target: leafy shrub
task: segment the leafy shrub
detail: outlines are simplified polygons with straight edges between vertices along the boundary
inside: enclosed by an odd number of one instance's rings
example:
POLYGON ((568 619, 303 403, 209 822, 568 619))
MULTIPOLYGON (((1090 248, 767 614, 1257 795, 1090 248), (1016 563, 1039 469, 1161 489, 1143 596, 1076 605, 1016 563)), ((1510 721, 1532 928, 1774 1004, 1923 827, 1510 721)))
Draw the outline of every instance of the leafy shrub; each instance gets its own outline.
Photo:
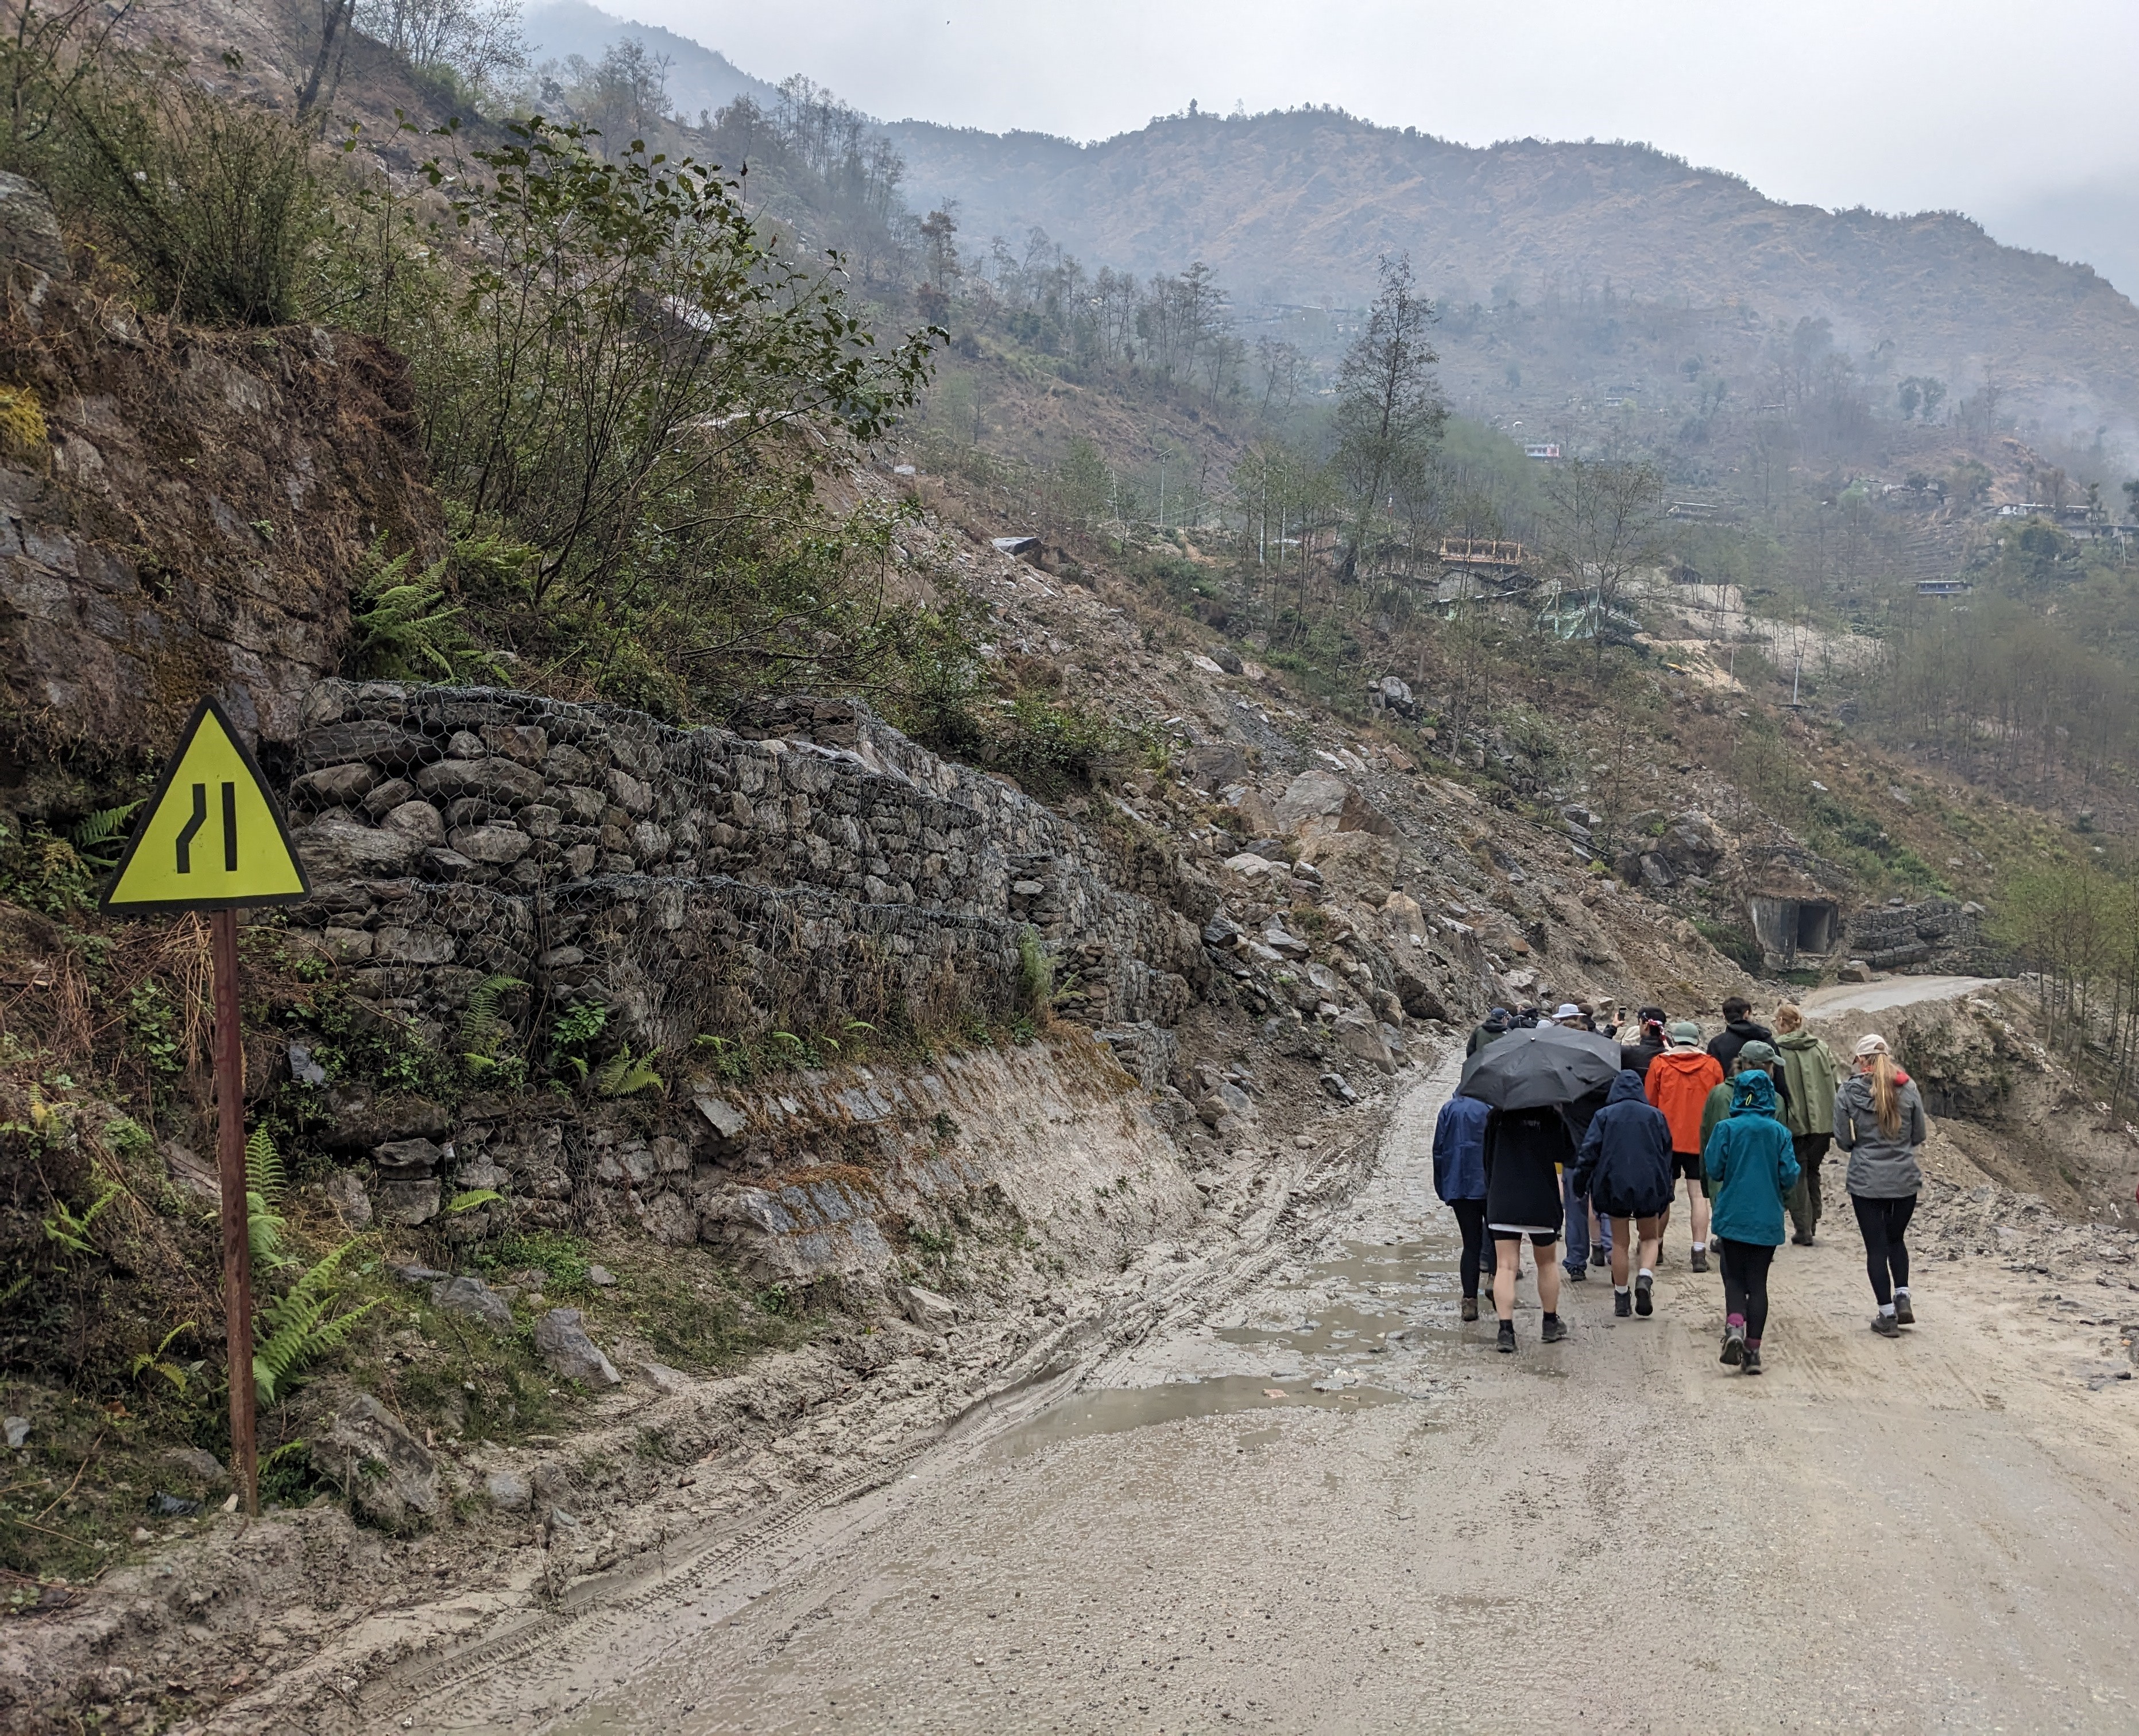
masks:
MULTIPOLYGON (((42 169, 56 201, 133 280, 138 294, 154 308, 202 324, 262 326, 287 323, 298 316, 316 244, 326 238, 328 203, 313 162, 314 140, 295 117, 219 99, 178 66, 154 68, 115 60, 77 81, 66 100, 42 169)), ((232 71, 242 64, 233 53, 224 59, 232 71)))

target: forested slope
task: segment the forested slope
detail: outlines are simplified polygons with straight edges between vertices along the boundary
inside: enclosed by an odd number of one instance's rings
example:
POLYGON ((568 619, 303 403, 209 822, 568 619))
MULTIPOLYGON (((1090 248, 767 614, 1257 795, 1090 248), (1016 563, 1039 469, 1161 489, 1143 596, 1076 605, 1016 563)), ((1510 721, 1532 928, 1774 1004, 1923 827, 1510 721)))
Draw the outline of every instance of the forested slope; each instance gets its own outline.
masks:
POLYGON ((1823 316, 1854 344, 1894 343, 1899 365, 1973 383, 1993 377, 2052 411, 2128 417, 2139 411, 2139 310, 2090 268, 1999 245, 1977 224, 1954 213, 1897 217, 1781 204, 1735 178, 1637 145, 1519 140, 1481 149, 1381 127, 1329 110, 1304 110, 1245 118, 1172 117, 1089 147, 1035 134, 997 135, 908 120, 889 129, 908 162, 909 197, 923 206, 957 200, 967 232, 1021 237, 1035 224, 1089 263, 1152 272, 1200 257, 1216 267, 1243 301, 1365 302, 1380 254, 1408 250, 1422 286, 1454 305, 1615 293, 1672 306, 1736 306, 1749 323, 1823 316))

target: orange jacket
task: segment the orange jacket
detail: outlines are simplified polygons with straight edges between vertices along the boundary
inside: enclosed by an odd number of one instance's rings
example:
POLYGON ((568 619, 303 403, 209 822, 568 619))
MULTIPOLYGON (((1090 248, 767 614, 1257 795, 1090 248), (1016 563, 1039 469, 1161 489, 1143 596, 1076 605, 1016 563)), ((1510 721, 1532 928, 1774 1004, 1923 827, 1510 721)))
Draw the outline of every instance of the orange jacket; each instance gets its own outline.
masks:
POLYGON ((1696 1155, 1702 1151, 1700 1124, 1708 1093, 1725 1078, 1721 1064, 1715 1057, 1701 1050, 1668 1049, 1652 1060, 1645 1081, 1645 1093, 1649 1103, 1664 1115, 1671 1128, 1673 1152, 1696 1155))

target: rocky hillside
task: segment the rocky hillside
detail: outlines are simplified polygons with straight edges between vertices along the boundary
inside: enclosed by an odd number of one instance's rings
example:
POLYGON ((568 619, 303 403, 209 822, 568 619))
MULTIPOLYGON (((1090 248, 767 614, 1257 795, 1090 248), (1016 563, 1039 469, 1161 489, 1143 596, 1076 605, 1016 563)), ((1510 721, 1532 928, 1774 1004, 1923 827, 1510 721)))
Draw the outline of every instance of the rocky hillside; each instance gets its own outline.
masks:
POLYGON ((923 206, 956 199, 967 233, 1021 238, 1035 225, 1087 262, 1149 273, 1207 261, 1242 301, 1364 306, 1380 255, 1408 250, 1424 286, 1453 304, 1596 298, 1608 287, 1621 299, 1728 314, 1759 328, 1823 316, 1854 349, 1892 340, 1899 372, 1924 371, 1972 386, 1989 374, 2061 418, 2074 408, 2114 423, 2139 417, 2139 310, 2091 269, 1996 244, 1979 225, 1953 213, 1895 217, 1781 204, 1735 178, 1637 146, 1523 140, 1477 149, 1322 110, 1244 118, 1174 117, 1089 146, 1038 134, 997 135, 907 120, 889 130, 908 159, 909 197, 923 206))

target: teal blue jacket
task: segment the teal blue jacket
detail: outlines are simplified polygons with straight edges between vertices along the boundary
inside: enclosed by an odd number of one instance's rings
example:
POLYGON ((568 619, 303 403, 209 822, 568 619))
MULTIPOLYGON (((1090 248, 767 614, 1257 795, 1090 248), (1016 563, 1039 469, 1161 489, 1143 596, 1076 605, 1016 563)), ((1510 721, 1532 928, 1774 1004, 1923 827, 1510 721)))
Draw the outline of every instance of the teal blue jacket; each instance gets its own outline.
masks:
POLYGON ((1772 1079, 1765 1070, 1755 1068, 1738 1075, 1730 1114, 1713 1130, 1704 1152, 1704 1169, 1713 1186, 1711 1235, 1754 1245, 1779 1245, 1784 1240, 1784 1200, 1800 1175, 1789 1131, 1775 1115, 1776 1098, 1772 1079))

